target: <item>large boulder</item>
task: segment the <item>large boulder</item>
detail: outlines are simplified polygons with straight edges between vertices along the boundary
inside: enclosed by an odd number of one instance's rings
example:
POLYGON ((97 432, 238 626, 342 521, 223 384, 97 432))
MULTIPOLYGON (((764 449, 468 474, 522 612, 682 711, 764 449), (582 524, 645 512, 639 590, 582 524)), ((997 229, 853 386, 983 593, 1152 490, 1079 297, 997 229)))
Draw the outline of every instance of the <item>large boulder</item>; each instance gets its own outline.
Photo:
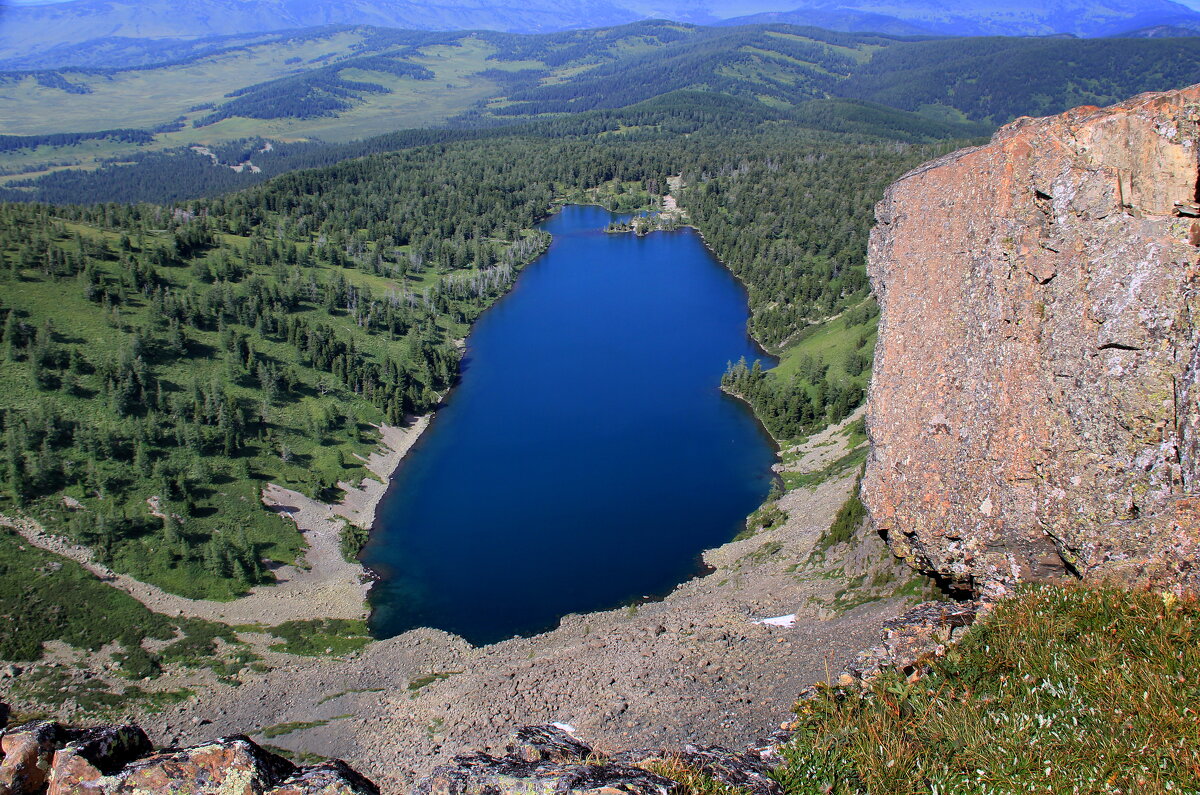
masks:
POLYGON ((534 725, 521 727, 510 735, 506 747, 509 755, 527 762, 549 761, 554 762, 582 761, 592 753, 592 748, 577 739, 561 727, 553 725, 534 725))
POLYGON ((680 784, 623 760, 607 759, 594 755, 592 749, 555 725, 523 726, 509 737, 506 755, 501 757, 478 753, 454 757, 453 763, 438 767, 415 787, 413 795, 679 795, 683 789, 680 784))
POLYGON ((49 777, 54 753, 64 740, 64 730, 59 724, 48 721, 36 721, 6 729, 0 741, 0 751, 4 755, 0 765, 0 795, 32 795, 44 788, 49 777))
MULTIPOLYGON (((187 748, 154 752, 144 731, 133 725, 75 729, 47 721, 37 721, 10 728, 0 738, 0 795, 143 795, 379 795, 376 786, 338 759, 299 769, 281 757, 263 749, 244 736, 233 736, 187 748)), ((0 708, 0 720, 7 714, 0 708)))
POLYGON ((524 726, 509 736, 506 755, 499 757, 478 753, 455 757, 451 764, 440 766, 415 786, 414 795, 679 795, 691 789, 680 781, 702 776, 733 789, 753 795, 782 795, 783 789, 770 775, 772 767, 756 750, 737 752, 721 747, 699 748, 688 746, 679 751, 637 750, 602 756, 557 725, 524 726))
POLYGON ((139 795, 153 793, 171 793, 175 795, 259 795, 284 781, 295 772, 295 766, 283 758, 264 750, 245 737, 233 736, 188 748, 153 754, 130 764, 100 781, 94 791, 106 795, 139 795))
POLYGON ((681 795, 684 787, 675 781, 631 765, 609 762, 583 763, 528 762, 512 757, 496 757, 480 753, 455 757, 452 764, 438 767, 414 789, 414 795, 681 795))
POLYGON ((1075 576, 1200 591, 1200 236, 1197 153, 1200 147, 1200 86, 1167 93, 1146 94, 1110 108, 1083 107, 1049 119, 1020 119, 999 131, 989 145, 957 152, 914 170, 891 186, 877 207, 868 270, 883 309, 867 413, 872 449, 863 484, 863 502, 896 553, 968 590, 1003 593, 1009 582, 1075 576))
POLYGON ((132 725, 102 727, 70 732, 66 744, 54 753, 49 776, 48 795, 68 795, 75 793, 102 792, 104 787, 103 777, 117 773, 127 764, 151 752, 153 747, 143 730, 132 725))
POLYGON ((277 786, 267 791, 264 795, 379 795, 379 790, 375 785, 340 760, 332 760, 299 770, 277 786))

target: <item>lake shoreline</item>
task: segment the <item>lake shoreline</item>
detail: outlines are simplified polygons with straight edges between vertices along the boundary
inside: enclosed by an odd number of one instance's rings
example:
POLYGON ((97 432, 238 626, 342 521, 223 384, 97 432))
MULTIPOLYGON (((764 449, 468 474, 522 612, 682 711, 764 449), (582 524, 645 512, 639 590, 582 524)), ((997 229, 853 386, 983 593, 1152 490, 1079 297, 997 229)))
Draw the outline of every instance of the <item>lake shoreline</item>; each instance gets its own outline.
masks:
POLYGON ((601 206, 569 205, 540 228, 553 234, 556 247, 471 329, 472 356, 433 437, 382 505, 379 524, 361 560, 384 576, 372 590, 373 628, 381 638, 423 625, 456 632, 477 645, 552 628, 562 614, 602 609, 664 593, 699 573, 691 558, 736 534, 767 492, 777 447, 756 416, 729 402, 715 388, 728 360, 759 355, 745 328, 747 312, 743 287, 692 233, 637 242, 601 234, 616 215, 601 206), (640 561, 621 561, 613 549, 632 542, 644 545, 640 561), (565 521, 575 531, 550 543, 539 534, 565 521), (596 500, 596 490, 622 495, 581 514, 578 507, 596 500), (462 555, 448 557, 440 538, 458 538, 465 544, 462 555), (686 494, 685 482, 705 483, 705 497, 697 502, 686 494), (618 416, 604 434, 592 429, 595 417, 618 416), (521 472, 514 471, 507 451, 522 450, 521 472), (630 380, 652 387, 638 396, 626 386, 630 380), (577 560, 587 560, 570 579, 562 573, 577 560), (573 439, 586 439, 591 452, 579 453, 573 439), (492 604, 486 618, 475 606, 483 600, 492 604), (636 536, 636 527, 655 528, 644 540, 636 536), (661 430, 646 435, 645 422, 661 430), (500 581, 517 577, 520 588, 500 581))
MULTIPOLYGON (((755 741, 785 722, 798 691, 837 672, 849 657, 876 642, 881 626, 913 600, 894 582, 845 602, 844 579, 823 573, 845 565, 871 583, 875 569, 857 567, 870 564, 903 576, 903 564, 894 565, 877 536, 867 533, 850 552, 825 551, 829 561, 797 572, 797 564, 808 560, 854 486, 856 473, 847 469, 812 487, 797 489, 782 498, 786 523, 705 551, 702 560, 716 571, 679 584, 662 600, 634 606, 565 616, 553 630, 477 648, 451 633, 425 628, 375 642, 346 658, 293 658, 274 671, 246 678, 240 687, 216 686, 144 722, 159 743, 184 744, 218 733, 244 732, 259 738, 264 727, 292 722, 302 728, 265 740, 288 749, 344 758, 393 793, 405 792, 417 778, 456 754, 473 750, 498 751, 512 727, 530 723, 567 722, 601 749, 718 744, 736 748, 755 741), (794 626, 772 626, 763 620, 795 615, 794 626)), ((818 471, 847 452, 850 441, 844 430, 853 417, 796 447, 787 471, 818 471)))
POLYGON ((340 501, 329 506, 331 512, 344 518, 368 532, 373 532, 379 506, 391 485, 392 478, 411 450, 430 427, 435 411, 411 418, 408 426, 392 426, 385 424, 375 426, 380 434, 379 447, 366 458, 362 460, 363 466, 376 477, 364 477, 357 485, 340 480, 337 485, 344 493, 340 501))
MULTIPOLYGON (((369 619, 371 611, 369 603, 370 586, 379 577, 357 559, 347 560, 343 548, 344 520, 370 533, 374 530, 379 505, 391 486, 392 478, 410 451, 428 429, 434 412, 410 418, 408 426, 377 425, 379 440, 377 448, 360 461, 370 474, 357 483, 339 481, 337 485, 344 493, 337 503, 325 503, 269 483, 262 489, 262 502, 267 508, 291 519, 305 538, 306 546, 302 554, 313 589, 319 588, 334 592, 338 597, 319 615, 308 615, 307 618, 340 618, 369 619)), ((262 624, 279 623, 276 617, 263 616, 262 624)), ((289 595, 293 598, 305 599, 307 595, 302 592, 289 595)))
MULTIPOLYGON (((661 214, 669 214, 677 226, 671 229, 649 229, 642 236, 659 232, 675 232, 689 229, 694 231, 714 260, 736 280, 746 296, 748 306, 749 287, 741 277, 729 267, 710 243, 701 229, 687 217, 686 210, 678 206, 674 197, 668 194, 663 197, 665 205, 667 198, 671 199, 671 208, 657 211, 661 214)), ((769 350, 765 344, 753 334, 748 320, 746 332, 748 337, 763 356, 776 360, 780 357, 769 350)), ((610 231, 614 234, 638 234, 634 228, 610 231)), ((779 445, 785 440, 776 439, 772 434, 771 438, 779 445)), ((761 421, 755 412, 755 417, 761 421)))

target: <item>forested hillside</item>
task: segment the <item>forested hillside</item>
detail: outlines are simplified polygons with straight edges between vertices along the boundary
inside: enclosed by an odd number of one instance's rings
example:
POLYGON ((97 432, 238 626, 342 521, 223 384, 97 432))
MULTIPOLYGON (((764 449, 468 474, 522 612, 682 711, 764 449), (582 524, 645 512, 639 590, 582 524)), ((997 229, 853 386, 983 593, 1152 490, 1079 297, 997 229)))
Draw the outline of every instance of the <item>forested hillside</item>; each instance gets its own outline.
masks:
POLYGON ((351 174, 318 176, 321 185, 337 184, 344 196, 323 195, 315 206, 299 202, 305 183, 287 182, 221 202, 187 208, 109 205, 54 210, 35 205, 4 205, 3 377, 9 397, 4 403, 6 498, 96 549, 111 566, 185 595, 225 597, 265 578, 260 559, 290 560, 300 545, 294 528, 260 508, 257 491, 268 478, 328 498, 339 480, 365 475, 357 460, 378 442, 370 423, 397 422, 436 403, 456 372, 458 354, 451 343, 544 243, 528 229, 550 204, 548 191, 494 153, 443 158, 436 150, 367 165, 383 217, 405 218, 382 235, 346 197, 364 187, 351 174))
POLYGON ((900 42, 879 52, 862 69, 838 86, 837 92, 843 96, 883 103, 906 110, 968 118, 1000 125, 1020 115, 1043 116, 1085 104, 1105 106, 1138 93, 1164 90, 1200 82, 1197 69, 1200 38, 1075 40, 1061 39, 964 38, 921 42, 900 42))
MULTIPOLYGON (((293 528, 258 505, 258 490, 269 479, 326 499, 336 497, 336 482, 363 476, 358 459, 376 443, 372 425, 430 409, 450 383, 457 366, 456 338, 544 244, 533 228, 559 200, 598 198, 623 207, 646 206, 667 190, 668 177, 683 177, 678 197, 719 255, 750 288, 753 332, 774 347, 842 307, 859 305, 867 294, 862 259, 872 203, 890 179, 948 146, 906 144, 763 121, 757 125, 694 127, 693 135, 503 135, 399 150, 282 176, 256 189, 174 207, 114 205, 76 207, 12 204, 0 208, 3 289, 0 382, 5 388, 3 502, 31 512, 53 529, 94 547, 111 566, 185 595, 226 597, 267 578, 261 559, 291 560, 300 542, 293 528)), ((816 368, 753 395, 776 433, 791 436, 859 403, 860 384, 816 368)), ((668 130, 681 117, 660 107, 640 117, 668 130)))

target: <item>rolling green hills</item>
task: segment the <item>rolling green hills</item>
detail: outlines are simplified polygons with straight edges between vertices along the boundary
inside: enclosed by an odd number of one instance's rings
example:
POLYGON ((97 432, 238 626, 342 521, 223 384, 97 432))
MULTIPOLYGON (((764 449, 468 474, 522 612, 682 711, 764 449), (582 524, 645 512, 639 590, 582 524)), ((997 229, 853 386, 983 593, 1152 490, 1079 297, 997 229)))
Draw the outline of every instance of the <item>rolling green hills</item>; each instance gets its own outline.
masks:
POLYGON ((433 3, 410 0, 259 0, 251 4, 234 0, 190 0, 186 5, 168 0, 141 0, 135 4, 98 0, 13 3, 0 30, 0 56, 38 60, 66 45, 91 45, 94 39, 164 38, 181 39, 247 34, 329 25, 357 25, 426 30, 481 30, 534 33, 597 28, 657 18, 700 24, 753 24, 783 22, 842 30, 908 34, 1034 36, 1064 34, 1087 37, 1116 35, 1148 26, 1194 25, 1200 18, 1196 10, 1170 0, 1057 0, 1053 3, 1019 0, 1002 4, 992 0, 963 0, 950 4, 933 0, 731 0, 524 0, 441 0, 433 3))
POLYGON ((1118 35, 1143 27, 1168 24, 1193 24, 1198 14, 1186 5, 1165 0, 1138 3, 1107 0, 1058 0, 1051 2, 1036 0, 1011 0, 1001 3, 990 0, 959 0, 951 4, 934 0, 836 0, 796 0, 793 11, 781 13, 761 13, 727 20, 722 24, 757 24, 776 21, 797 24, 826 24, 840 30, 870 30, 884 32, 918 32, 944 36, 1021 36, 1030 37, 1064 35, 1086 37, 1098 37, 1118 35))
MULTIPOLYGON (((546 120, 587 111, 625 108, 683 90, 738 98, 751 117, 766 113, 820 126, 830 117, 862 113, 852 106, 820 104, 841 99, 866 101, 947 125, 946 135, 974 135, 1019 115, 1055 112, 1080 103, 1100 103, 1144 90, 1171 88, 1200 81, 1200 39, 967 39, 919 40, 776 25, 712 28, 665 22, 644 22, 612 28, 539 35, 402 31, 366 27, 313 29, 220 43, 164 63, 109 69, 91 67, 0 72, 0 187, 22 189, 36 197, 28 182, 54 172, 94 170, 102 166, 139 161, 150 153, 169 151, 205 159, 203 165, 252 172, 277 156, 251 152, 241 161, 190 150, 246 141, 345 143, 410 128, 491 126, 546 120), (67 132, 90 134, 76 141, 49 136, 67 132)), ((922 124, 901 114, 892 121, 902 127, 922 124)))

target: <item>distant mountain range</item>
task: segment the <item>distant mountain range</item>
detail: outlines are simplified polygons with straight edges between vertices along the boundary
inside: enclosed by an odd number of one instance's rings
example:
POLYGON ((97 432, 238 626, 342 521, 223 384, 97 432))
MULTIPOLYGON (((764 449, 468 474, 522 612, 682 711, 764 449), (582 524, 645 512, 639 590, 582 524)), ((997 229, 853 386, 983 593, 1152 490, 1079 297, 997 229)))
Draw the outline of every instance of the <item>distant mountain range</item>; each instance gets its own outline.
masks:
POLYGON ((349 0, 103 0, 69 0, 65 2, 9 5, 0 19, 0 57, 33 54, 45 48, 111 37, 160 38, 225 36, 333 25, 366 25, 417 30, 482 30, 533 33, 612 26, 644 19, 662 18, 708 25, 724 18, 776 9, 781 0, 603 0, 349 0))
POLYGON ((1066 34, 1082 37, 1106 37, 1123 35, 1147 29, 1160 31, 1156 35, 1196 35, 1194 29, 1200 26, 1200 13, 1172 0, 1037 0, 959 0, 949 3, 939 0, 810 0, 803 5, 788 12, 767 12, 722 20, 723 25, 778 23, 815 26, 844 31, 868 31, 895 35, 926 34, 949 36, 1039 36, 1066 34))
POLYGON ((37 55, 46 51, 106 38, 202 38, 331 25, 364 25, 421 30, 486 30, 531 33, 610 26, 653 17, 700 24, 748 24, 775 22, 822 27, 834 30, 902 35, 1006 35, 1033 36, 1067 34, 1083 37, 1113 36, 1148 29, 1170 34, 1200 27, 1200 13, 1171 0, 1017 0, 961 0, 950 4, 941 0, 810 0, 787 11, 778 8, 795 0, 505 0, 187 0, 69 0, 65 2, 9 6, 0 18, 0 59, 9 60, 37 55))

